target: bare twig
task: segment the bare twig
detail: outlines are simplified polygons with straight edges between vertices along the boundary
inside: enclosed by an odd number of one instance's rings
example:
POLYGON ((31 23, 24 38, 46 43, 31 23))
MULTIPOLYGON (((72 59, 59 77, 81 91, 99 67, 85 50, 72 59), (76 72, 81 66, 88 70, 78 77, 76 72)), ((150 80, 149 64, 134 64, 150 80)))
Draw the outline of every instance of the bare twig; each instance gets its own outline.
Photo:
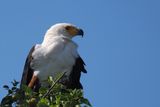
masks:
POLYGON ((58 81, 63 77, 66 72, 63 72, 54 82, 47 92, 48 93, 44 94, 45 95, 41 98, 44 98, 49 95, 51 91, 58 81))

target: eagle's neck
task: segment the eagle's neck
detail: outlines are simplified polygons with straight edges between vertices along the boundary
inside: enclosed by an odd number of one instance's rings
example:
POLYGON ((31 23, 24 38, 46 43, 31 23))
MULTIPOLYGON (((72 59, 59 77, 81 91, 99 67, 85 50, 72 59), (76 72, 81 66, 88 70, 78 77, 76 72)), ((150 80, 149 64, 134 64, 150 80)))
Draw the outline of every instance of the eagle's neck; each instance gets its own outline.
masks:
POLYGON ((48 34, 44 36, 44 39, 42 43, 42 46, 49 46, 58 41, 64 41, 64 43, 72 43, 75 47, 79 47, 78 46, 73 40, 72 42, 72 38, 62 35, 56 35, 55 33, 53 37, 52 35, 54 34, 48 34))

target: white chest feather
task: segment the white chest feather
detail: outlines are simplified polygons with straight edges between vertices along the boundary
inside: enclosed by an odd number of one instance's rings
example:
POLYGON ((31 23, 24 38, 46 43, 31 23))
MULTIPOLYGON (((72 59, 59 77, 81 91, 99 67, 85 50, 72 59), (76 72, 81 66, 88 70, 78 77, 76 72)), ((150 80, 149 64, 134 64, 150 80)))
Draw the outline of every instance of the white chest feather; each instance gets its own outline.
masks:
POLYGON ((38 76, 40 80, 41 81, 45 80, 49 77, 47 76, 56 76, 57 73, 62 72, 67 72, 68 75, 72 69, 73 66, 75 62, 75 60, 78 56, 77 49, 77 45, 72 41, 65 38, 55 38, 55 39, 52 44, 48 45, 42 45, 36 46, 35 50, 32 55, 33 57, 33 61, 31 62, 31 66, 34 70, 35 71, 34 74, 38 76))

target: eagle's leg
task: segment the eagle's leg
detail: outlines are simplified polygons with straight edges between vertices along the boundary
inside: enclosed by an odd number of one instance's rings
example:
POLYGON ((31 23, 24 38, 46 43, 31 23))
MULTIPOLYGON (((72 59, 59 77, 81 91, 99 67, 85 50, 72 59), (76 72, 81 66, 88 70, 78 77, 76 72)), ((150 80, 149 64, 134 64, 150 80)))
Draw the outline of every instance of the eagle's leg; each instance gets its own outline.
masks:
POLYGON ((33 89, 39 81, 38 77, 34 75, 33 75, 31 80, 28 85, 28 87, 31 87, 29 88, 33 89))

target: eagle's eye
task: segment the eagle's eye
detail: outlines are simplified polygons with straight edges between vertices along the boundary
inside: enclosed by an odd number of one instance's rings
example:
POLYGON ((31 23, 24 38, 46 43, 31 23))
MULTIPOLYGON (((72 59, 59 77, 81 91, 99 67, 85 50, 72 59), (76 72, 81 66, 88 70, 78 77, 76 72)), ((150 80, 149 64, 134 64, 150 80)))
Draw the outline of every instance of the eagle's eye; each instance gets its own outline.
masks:
POLYGON ((67 30, 71 30, 73 28, 70 26, 66 26, 65 29, 67 30))

